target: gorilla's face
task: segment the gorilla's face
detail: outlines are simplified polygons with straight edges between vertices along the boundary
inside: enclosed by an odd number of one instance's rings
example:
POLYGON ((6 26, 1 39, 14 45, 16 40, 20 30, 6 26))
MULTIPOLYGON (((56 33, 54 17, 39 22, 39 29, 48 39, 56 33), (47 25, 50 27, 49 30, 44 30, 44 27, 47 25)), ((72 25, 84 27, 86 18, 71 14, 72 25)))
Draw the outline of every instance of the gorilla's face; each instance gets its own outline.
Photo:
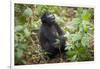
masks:
POLYGON ((55 22, 55 18, 54 15, 51 14, 47 16, 47 19, 49 23, 54 23, 55 22))
POLYGON ((49 26, 53 25, 55 22, 55 16, 53 14, 49 13, 44 13, 43 17, 42 15, 41 21, 49 26))

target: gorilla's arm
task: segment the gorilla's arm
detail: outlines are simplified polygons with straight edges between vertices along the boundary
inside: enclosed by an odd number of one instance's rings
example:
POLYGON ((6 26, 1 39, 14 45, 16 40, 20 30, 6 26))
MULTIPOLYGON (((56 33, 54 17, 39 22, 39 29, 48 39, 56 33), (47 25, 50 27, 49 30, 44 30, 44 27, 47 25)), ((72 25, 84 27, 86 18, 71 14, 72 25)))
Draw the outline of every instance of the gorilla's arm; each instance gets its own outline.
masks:
POLYGON ((64 31, 61 29, 57 23, 54 23, 54 25, 59 35, 62 36, 64 35, 64 31))
POLYGON ((57 23, 55 23, 55 26, 59 35, 60 43, 61 46, 64 47, 65 47, 65 41, 64 34, 65 34, 63 30, 61 29, 57 23))

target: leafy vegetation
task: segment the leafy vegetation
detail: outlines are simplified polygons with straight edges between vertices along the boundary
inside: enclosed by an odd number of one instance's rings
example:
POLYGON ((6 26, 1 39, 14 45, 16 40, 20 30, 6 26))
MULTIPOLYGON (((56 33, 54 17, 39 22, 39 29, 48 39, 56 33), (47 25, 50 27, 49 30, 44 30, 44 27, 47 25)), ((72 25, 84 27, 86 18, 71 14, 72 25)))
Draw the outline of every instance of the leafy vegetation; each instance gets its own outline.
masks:
POLYGON ((48 63, 65 62, 64 59, 60 60, 61 58, 62 57, 57 57, 57 58, 52 60, 46 59, 45 60, 46 54, 46 52, 43 52, 39 43, 38 36, 39 29, 41 24, 41 22, 40 18, 42 14, 46 11, 48 11, 54 13, 56 20, 64 31, 65 33, 65 35, 67 47, 65 48, 66 52, 66 58, 67 62, 88 61, 93 61, 94 59, 94 25, 94 21, 93 23, 94 17, 94 12, 93 8, 87 8, 77 7, 79 8, 73 7, 57 6, 39 5, 20 4, 19 4, 15 4, 14 10, 15 16, 14 20, 15 22, 15 27, 14 31, 15 35, 14 37, 15 43, 14 50, 15 48, 15 64, 18 65, 27 64, 31 64, 48 63))

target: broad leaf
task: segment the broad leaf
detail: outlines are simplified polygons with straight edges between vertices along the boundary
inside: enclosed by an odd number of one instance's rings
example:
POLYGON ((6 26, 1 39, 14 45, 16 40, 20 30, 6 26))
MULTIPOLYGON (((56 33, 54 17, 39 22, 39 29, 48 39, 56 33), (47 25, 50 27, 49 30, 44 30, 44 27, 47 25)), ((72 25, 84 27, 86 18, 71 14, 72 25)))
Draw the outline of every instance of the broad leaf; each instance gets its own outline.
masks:
POLYGON ((23 14, 25 16, 32 16, 33 14, 33 13, 31 8, 27 8, 27 10, 26 8, 23 14))

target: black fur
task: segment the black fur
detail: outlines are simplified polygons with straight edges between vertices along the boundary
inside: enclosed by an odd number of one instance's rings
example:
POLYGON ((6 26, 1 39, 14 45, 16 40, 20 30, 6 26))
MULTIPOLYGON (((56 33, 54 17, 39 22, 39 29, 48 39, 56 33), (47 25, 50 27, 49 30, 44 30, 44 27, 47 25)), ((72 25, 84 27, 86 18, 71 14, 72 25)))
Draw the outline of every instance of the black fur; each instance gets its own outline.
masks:
POLYGON ((59 53, 59 48, 55 47, 56 38, 57 39, 61 40, 60 41, 60 51, 63 52, 64 52, 65 44, 65 40, 63 36, 64 36, 64 32, 63 31, 56 22, 55 20, 55 16, 51 13, 50 12, 46 12, 42 15, 41 20, 42 24, 41 25, 39 37, 40 43, 43 50, 50 53, 53 57, 54 56, 58 53, 59 53))

